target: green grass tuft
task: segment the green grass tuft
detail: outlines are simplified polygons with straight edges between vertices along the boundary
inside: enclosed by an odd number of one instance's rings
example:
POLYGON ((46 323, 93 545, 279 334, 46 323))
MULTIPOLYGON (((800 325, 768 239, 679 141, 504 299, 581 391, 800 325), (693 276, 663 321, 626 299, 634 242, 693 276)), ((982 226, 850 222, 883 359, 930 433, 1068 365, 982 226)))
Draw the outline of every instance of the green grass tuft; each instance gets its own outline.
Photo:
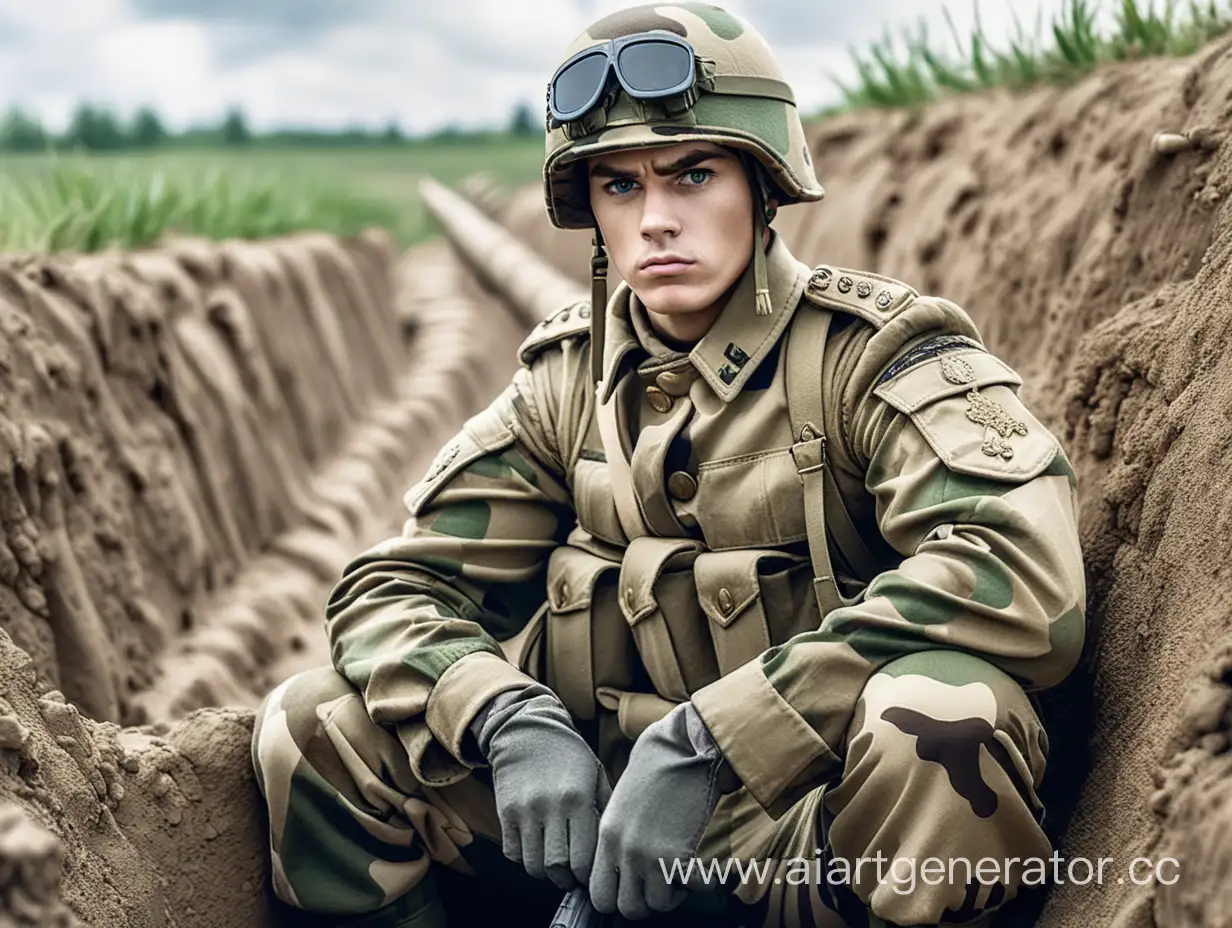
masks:
POLYGON ((994 48, 983 32, 976 5, 976 26, 966 43, 958 34, 947 8, 945 13, 957 54, 947 54, 933 46, 922 23, 914 33, 905 29, 898 44, 888 31, 863 54, 850 49, 859 78, 853 87, 830 75, 843 97, 843 105, 827 110, 824 116, 846 109, 915 107, 945 96, 994 88, 1017 90, 1042 84, 1062 85, 1074 82, 1101 64, 1150 57, 1188 55, 1232 29, 1232 11, 1218 7, 1215 0, 1186 0, 1184 7, 1176 0, 1163 0, 1162 6, 1154 0, 1113 0, 1112 29, 1101 30, 1098 24, 1099 12, 1093 0, 1068 0, 1045 34, 1038 17, 1033 35, 1028 35, 1015 15, 1016 32, 1006 48, 994 48))
POLYGON ((0 155, 0 251, 95 251, 110 247, 139 248, 175 234, 222 238, 260 239, 310 229, 348 236, 375 225, 389 230, 404 248, 431 237, 436 232, 418 196, 417 182, 425 173, 451 184, 482 167, 512 186, 536 179, 542 160, 542 139, 497 138, 481 143, 462 141, 425 142, 374 150, 256 150, 245 153, 211 150, 114 156, 94 154, 0 155))
POLYGON ((74 251, 91 252, 114 246, 127 249, 150 245, 166 235, 183 234, 208 237, 259 239, 315 228, 349 237, 372 225, 396 229, 400 221, 395 208, 379 200, 317 182, 286 182, 241 171, 165 169, 76 159, 67 161, 57 160, 48 170, 23 177, 6 176, 0 180, 0 250, 74 251))

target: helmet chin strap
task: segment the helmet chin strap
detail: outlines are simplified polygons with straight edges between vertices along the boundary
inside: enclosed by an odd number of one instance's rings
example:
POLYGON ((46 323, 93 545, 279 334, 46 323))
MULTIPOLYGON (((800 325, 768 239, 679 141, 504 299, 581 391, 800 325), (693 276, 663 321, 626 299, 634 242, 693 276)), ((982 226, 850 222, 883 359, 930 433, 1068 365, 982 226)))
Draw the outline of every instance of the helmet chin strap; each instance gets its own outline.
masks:
POLYGON ((754 219, 753 254, 755 293, 755 311, 757 315, 772 315, 773 309, 768 287, 768 277, 765 241, 768 224, 773 215, 774 209, 768 202, 769 191, 756 159, 744 152, 743 159, 752 195, 754 219))
POLYGON ((756 315, 771 315, 773 310, 768 287, 768 275, 764 240, 767 227, 763 211, 759 208, 755 211, 754 226, 753 259, 756 294, 755 301, 756 315))
POLYGON ((592 276, 591 311, 591 366, 593 382, 597 384, 602 380, 604 363, 605 330, 607 294, 607 275, 608 261, 601 232, 597 220, 594 226, 593 249, 591 262, 592 276))

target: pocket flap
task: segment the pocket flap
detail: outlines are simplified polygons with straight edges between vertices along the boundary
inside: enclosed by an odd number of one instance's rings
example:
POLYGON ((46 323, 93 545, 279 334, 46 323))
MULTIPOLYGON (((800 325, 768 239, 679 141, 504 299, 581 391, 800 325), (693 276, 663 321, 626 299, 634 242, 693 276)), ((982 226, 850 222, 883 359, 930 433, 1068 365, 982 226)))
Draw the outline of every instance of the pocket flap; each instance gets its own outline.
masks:
POLYGON ((722 627, 727 627, 762 594, 758 577, 758 565, 765 552, 749 550, 705 552, 697 560, 694 567, 700 605, 710 620, 722 627))
POLYGON ((626 550, 621 567, 619 600, 621 609, 631 627, 658 609, 654 586, 667 567, 681 568, 690 566, 705 547, 696 540, 650 536, 641 536, 632 540, 626 550))
POLYGON ((606 572, 619 570, 619 564, 570 545, 563 545, 553 550, 549 558, 547 578, 547 591, 552 610, 557 613, 567 613, 590 607, 597 582, 606 572))

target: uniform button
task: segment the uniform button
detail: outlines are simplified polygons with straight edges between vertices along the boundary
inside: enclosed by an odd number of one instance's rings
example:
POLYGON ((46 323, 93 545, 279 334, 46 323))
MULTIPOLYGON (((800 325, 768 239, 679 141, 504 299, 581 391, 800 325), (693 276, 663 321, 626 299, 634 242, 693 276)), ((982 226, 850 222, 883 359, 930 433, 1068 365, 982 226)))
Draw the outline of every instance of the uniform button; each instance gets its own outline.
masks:
POLYGON ((718 599, 718 603, 720 610, 724 616, 730 615, 734 608, 734 601, 730 592, 726 587, 719 590, 718 599))
POLYGON ((672 407, 674 402, 673 398, 665 393, 658 386, 647 386, 646 391, 650 404, 655 411, 659 413, 667 413, 672 407))
POLYGON ((690 474, 684 471, 677 471, 670 475, 667 481, 669 492, 676 498, 683 501, 691 500, 698 489, 696 479, 690 474))
POLYGON ((678 372, 666 371, 657 375, 656 380, 657 385, 668 394, 675 396, 682 396, 687 394, 690 386, 688 378, 678 372))
POLYGON ((569 589, 566 581, 562 580, 558 587, 558 600, 561 605, 565 605, 568 599, 569 589))
POLYGON ((627 609, 632 613, 634 606, 634 589, 631 587, 626 587, 624 594, 624 603, 627 609))

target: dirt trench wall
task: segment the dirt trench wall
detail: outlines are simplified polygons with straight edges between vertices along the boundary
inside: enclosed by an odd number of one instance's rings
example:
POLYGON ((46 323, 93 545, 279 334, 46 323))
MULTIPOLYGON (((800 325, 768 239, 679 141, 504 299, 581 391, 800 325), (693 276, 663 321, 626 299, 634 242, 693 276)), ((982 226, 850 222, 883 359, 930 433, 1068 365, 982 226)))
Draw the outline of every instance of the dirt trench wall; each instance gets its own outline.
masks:
POLYGON ((468 278, 442 242, 417 248, 400 260, 382 235, 344 243, 316 235, 258 245, 182 243, 167 251, 72 260, 10 259, 3 273, 0 412, 10 455, 4 468, 4 596, 0 626, 0 925, 195 926, 278 925, 283 919, 269 892, 266 818, 250 763, 251 707, 272 685, 299 669, 328 662, 321 607, 346 560, 402 527, 401 495, 459 426, 510 380, 524 326, 468 278), (93 663, 65 660, 63 622, 91 620, 69 640, 93 663), (121 721, 151 721, 140 726, 104 720, 114 691, 121 721), (221 510, 234 530, 207 523, 221 510), (92 673, 113 674, 105 686, 92 673))
POLYGON ((279 533, 310 518, 320 503, 308 494, 308 479, 337 453, 353 422, 376 397, 391 394, 401 355, 393 296, 394 250, 382 236, 342 242, 324 236, 306 235, 261 245, 183 242, 163 250, 84 257, 7 257, 0 262, 0 493, 5 544, 0 547, 0 617, 15 643, 30 654, 40 675, 92 718, 125 723, 144 720, 135 698, 152 684, 161 653, 180 636, 191 633, 212 596, 232 583, 247 562, 279 533))
MULTIPOLYGON (((293 529, 335 512, 314 489, 314 477, 338 455, 358 418, 381 397, 392 395, 403 356, 394 292, 396 252, 386 236, 375 234, 349 242, 312 234, 261 244, 181 241, 165 249, 84 257, 5 256, 0 265, 0 803, 0 925, 262 924, 264 843, 249 757, 251 713, 233 707, 179 720, 189 706, 150 703, 151 689, 184 669, 163 661, 183 639, 194 639, 217 602, 262 550, 293 529), (160 730, 119 726, 154 716, 165 723, 160 730)), ((285 622, 256 654, 258 664, 296 646, 285 622)), ((249 675, 245 703, 259 696, 262 674, 249 675)))
MULTIPOLYGON (((1115 924, 1120 927, 1224 924, 1231 910, 1228 851, 1232 658, 1232 219, 1226 202, 1232 192, 1232 42, 1223 40, 1190 59, 1138 62, 1109 68, 1070 88, 957 99, 917 113, 846 114, 810 128, 811 147, 827 197, 822 203, 784 208, 775 224, 800 260, 873 270, 960 302, 975 317, 990 346, 1026 377, 1025 395, 1064 443, 1079 472, 1090 609, 1089 662, 1067 689, 1050 694, 1054 815, 1065 828, 1059 851, 1067 857, 1116 858, 1102 885, 1066 882, 1051 893, 1038 924, 1052 928, 1115 924), (1180 879, 1173 885, 1131 887, 1125 868, 1136 854, 1178 858, 1180 879), (1160 131, 1189 134, 1191 148, 1168 154, 1155 151, 1151 139, 1160 131)), ((550 261, 582 280, 588 271, 589 237, 548 227, 538 187, 522 191, 500 214, 511 228, 530 237, 550 261)))

